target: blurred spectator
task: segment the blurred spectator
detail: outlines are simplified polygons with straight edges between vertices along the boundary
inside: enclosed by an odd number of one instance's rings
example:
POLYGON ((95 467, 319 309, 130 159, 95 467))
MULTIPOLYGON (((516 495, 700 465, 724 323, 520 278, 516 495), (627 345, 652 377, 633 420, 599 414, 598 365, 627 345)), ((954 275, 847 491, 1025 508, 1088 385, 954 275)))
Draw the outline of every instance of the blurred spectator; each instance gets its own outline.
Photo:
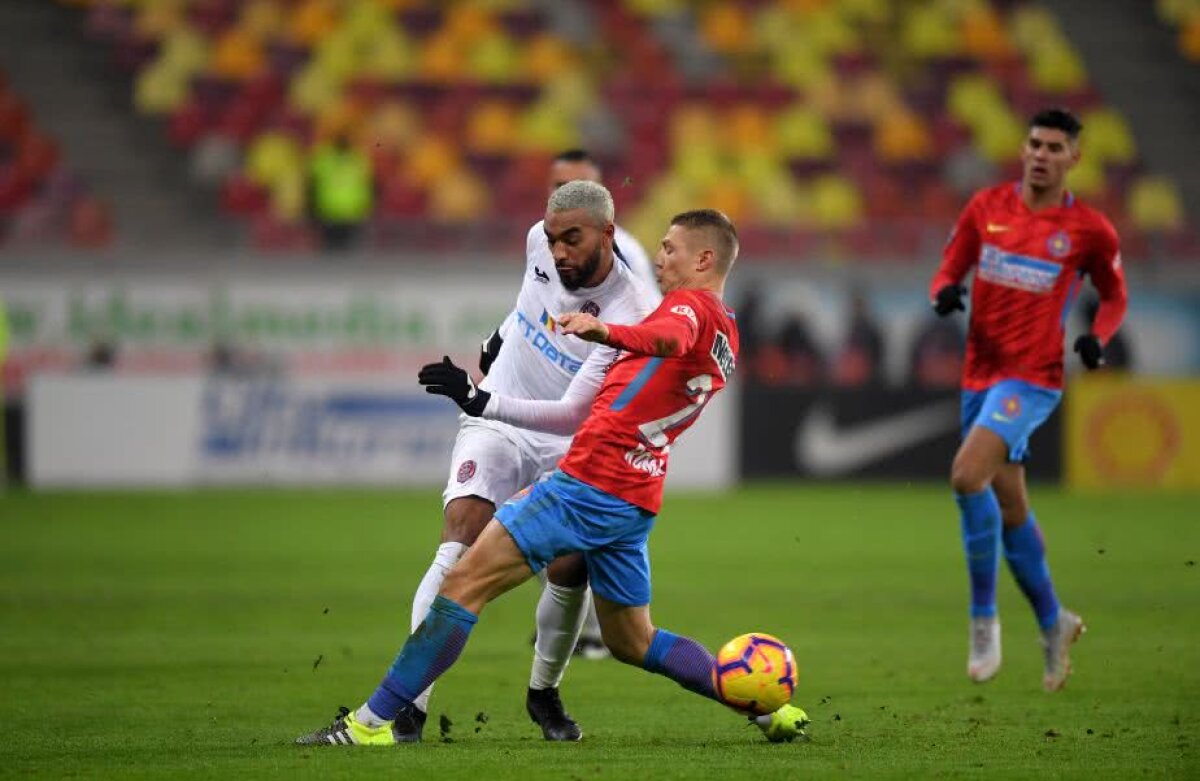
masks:
POLYGON ((919 330, 910 353, 910 383, 916 386, 930 388, 955 388, 959 386, 964 356, 965 338, 960 324, 949 318, 943 319, 931 314, 919 330))
POLYGON ((807 317, 799 312, 789 316, 783 325, 775 341, 762 347, 754 369, 758 379, 765 384, 810 387, 821 383, 825 376, 825 360, 812 334, 807 317))
POLYGON ((324 246, 331 250, 345 250, 351 245, 359 228, 370 216, 373 206, 373 178, 370 158, 351 146, 346 135, 339 134, 329 143, 319 146, 314 152, 310 162, 311 188, 314 216, 322 231, 324 246))
POLYGON ((857 387, 879 383, 882 378, 883 352, 883 341, 881 331, 870 310, 867 298, 862 290, 855 288, 850 291, 849 320, 846 339, 837 356, 833 368, 833 383, 843 387, 857 387))

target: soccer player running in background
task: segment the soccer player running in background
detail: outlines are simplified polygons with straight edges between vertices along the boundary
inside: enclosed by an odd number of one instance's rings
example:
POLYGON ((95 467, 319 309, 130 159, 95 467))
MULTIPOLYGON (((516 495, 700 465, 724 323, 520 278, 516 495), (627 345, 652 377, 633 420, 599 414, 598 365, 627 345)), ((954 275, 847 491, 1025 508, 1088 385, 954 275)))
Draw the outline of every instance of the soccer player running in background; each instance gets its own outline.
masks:
MULTIPOLYGON (((704 210, 676 215, 656 257, 656 267, 664 301, 642 324, 629 326, 607 323, 588 313, 567 313, 557 319, 562 332, 623 351, 606 375, 597 397, 585 381, 575 381, 559 401, 536 401, 500 396, 475 387, 427 385, 427 391, 449 395, 466 413, 550 431, 578 432, 557 471, 506 503, 446 579, 425 620, 409 638, 375 693, 357 711, 345 711, 329 726, 299 738, 301 744, 386 745, 393 742, 392 720, 458 659, 484 606, 565 554, 583 553, 606 643, 618 660, 670 678, 693 692, 720 702, 713 684, 714 657, 696 641, 653 626, 649 610, 651 591, 647 539, 660 506, 671 443, 693 423, 711 397, 725 386, 734 368, 739 340, 733 317, 721 302, 725 281, 738 252, 735 227, 719 212, 704 210)), ((771 740, 789 740, 801 734, 808 720, 801 709, 789 705, 755 720, 771 740)))
MULTIPOLYGON (((528 399, 559 399, 579 372, 598 379, 616 356, 616 350, 567 336, 555 323, 556 312, 589 310, 621 324, 637 323, 655 308, 659 293, 649 290, 613 255, 613 201, 603 185, 579 180, 552 191, 544 220, 534 225, 527 235, 525 275, 513 310, 491 340, 491 361, 486 342, 480 364, 486 375, 482 389, 528 399), (548 238, 557 243, 552 256, 548 238)), ((501 503, 554 467, 570 443, 569 435, 540 433, 518 429, 505 423, 464 416, 454 446, 443 502, 442 542, 414 597, 410 629, 415 630, 425 617, 448 572, 474 542, 501 503)), ((589 600, 586 579, 562 585, 546 583, 536 611, 538 629, 526 708, 548 740, 579 740, 582 732, 563 707, 557 689, 577 641, 589 600)), ((427 714, 430 691, 415 696, 395 718, 394 731, 398 742, 419 742, 427 714)))
POLYGON ((1001 544, 1010 569, 1037 617, 1045 659, 1043 686, 1048 691, 1061 690, 1070 672, 1069 648, 1086 628, 1080 616, 1060 606, 1047 565, 1044 540, 1028 501, 1024 466, 1029 438, 1059 404, 1063 382, 1063 346, 1066 317, 1086 275, 1100 294, 1100 306, 1091 331, 1075 340, 1074 350, 1089 371, 1103 364, 1104 346, 1121 324, 1128 303, 1116 231, 1102 214, 1083 204, 1065 189, 1065 176, 1080 158, 1080 123, 1068 110, 1050 109, 1033 116, 1021 153, 1023 179, 977 192, 960 215, 930 289, 934 311, 943 317, 963 308, 964 278, 975 267, 962 387, 962 443, 952 464, 951 482, 960 511, 961 528, 970 582, 970 646, 967 675, 979 683, 995 676, 1001 663, 1000 629, 995 594, 1001 544))

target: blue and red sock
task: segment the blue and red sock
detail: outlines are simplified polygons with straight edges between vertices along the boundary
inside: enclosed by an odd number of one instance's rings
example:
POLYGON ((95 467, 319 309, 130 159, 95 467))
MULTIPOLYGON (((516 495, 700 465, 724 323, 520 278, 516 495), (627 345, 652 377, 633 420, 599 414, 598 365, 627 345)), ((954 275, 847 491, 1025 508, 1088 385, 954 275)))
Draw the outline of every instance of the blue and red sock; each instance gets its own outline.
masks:
POLYGON ((1004 529, 1002 534, 1005 556, 1011 571, 1035 613, 1039 626, 1044 630, 1054 625, 1058 618, 1059 606, 1046 560, 1044 539, 1031 510, 1023 525, 1004 529))
POLYGON ((972 618, 996 616, 996 587, 999 559, 1001 528, 1001 512, 994 491, 990 487, 973 494, 955 494, 960 509, 961 531, 970 581, 971 598, 970 605, 970 614, 972 618))
POLYGON ((464 648, 477 617, 457 603, 439 594, 434 600, 426 617, 405 643, 380 685, 367 703, 372 713, 385 720, 392 720, 406 704, 410 703, 456 661, 464 648))
POLYGON ((665 676, 675 681, 688 690, 718 701, 712 682, 712 674, 716 659, 709 651, 697 642, 687 637, 676 635, 666 630, 657 629, 642 665, 647 671, 665 676))

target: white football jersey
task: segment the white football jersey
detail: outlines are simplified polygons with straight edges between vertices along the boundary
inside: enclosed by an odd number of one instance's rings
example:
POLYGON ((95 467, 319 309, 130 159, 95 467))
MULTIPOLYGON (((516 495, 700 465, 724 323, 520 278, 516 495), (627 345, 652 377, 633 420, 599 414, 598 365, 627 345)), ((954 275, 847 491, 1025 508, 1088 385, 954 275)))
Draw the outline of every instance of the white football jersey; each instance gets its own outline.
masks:
MULTIPOLYGON (((527 260, 524 279, 514 308, 500 329, 503 345, 481 386, 485 390, 506 396, 537 400, 559 400, 577 372, 598 373, 596 387, 617 355, 616 349, 560 333, 555 317, 566 312, 580 311, 590 313, 606 322, 625 325, 638 323, 654 310, 661 296, 656 287, 651 290, 636 276, 628 264, 615 257, 610 274, 596 287, 568 291, 561 282, 540 220, 527 234, 527 260)), ((569 438, 523 431, 521 435, 537 440, 561 440, 564 447, 569 438)))

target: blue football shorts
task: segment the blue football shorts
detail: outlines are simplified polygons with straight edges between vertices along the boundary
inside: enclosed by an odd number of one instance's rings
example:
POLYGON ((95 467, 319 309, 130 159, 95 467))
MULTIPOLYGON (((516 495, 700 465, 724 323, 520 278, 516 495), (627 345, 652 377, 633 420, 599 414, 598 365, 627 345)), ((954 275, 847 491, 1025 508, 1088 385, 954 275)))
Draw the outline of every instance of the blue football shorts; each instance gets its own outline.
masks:
POLYGON ((982 426, 998 434, 1008 446, 1008 462, 1023 463, 1028 459, 1028 441, 1033 432, 1043 423, 1060 403, 1062 393, 1015 379, 1001 381, 982 391, 961 391, 961 414, 962 438, 966 437, 972 427, 982 426))
POLYGON ((586 484, 556 469, 550 475, 517 494, 497 510, 495 517, 506 528, 534 572, 538 572, 554 559, 567 553, 582 552, 587 563, 590 585, 595 593, 606 600, 625 606, 648 605, 651 598, 650 566, 647 541, 656 516, 648 511, 586 484))

